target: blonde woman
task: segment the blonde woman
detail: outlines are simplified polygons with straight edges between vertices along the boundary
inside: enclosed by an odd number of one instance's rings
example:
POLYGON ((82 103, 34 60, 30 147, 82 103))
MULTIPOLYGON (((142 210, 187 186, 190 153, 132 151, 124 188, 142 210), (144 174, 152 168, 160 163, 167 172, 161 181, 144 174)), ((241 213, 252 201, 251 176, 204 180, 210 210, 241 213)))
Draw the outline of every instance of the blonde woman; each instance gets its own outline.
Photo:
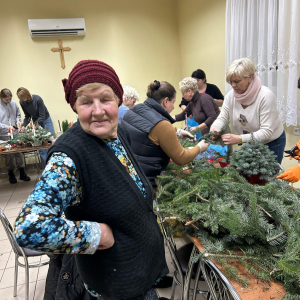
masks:
POLYGON ((233 134, 229 133, 222 136, 224 143, 228 145, 244 143, 251 140, 251 132, 257 140, 260 140, 269 147, 269 149, 275 153, 278 162, 281 163, 283 157, 283 153, 286 142, 286 138, 283 126, 277 108, 276 98, 272 91, 267 87, 262 85, 260 79, 256 76, 254 63, 248 58, 242 58, 232 62, 227 71, 226 76, 226 80, 233 88, 226 96, 223 104, 221 113, 211 127, 211 131, 219 131, 226 122, 230 121, 237 134, 233 134))
POLYGON ((192 115, 196 122, 200 125, 190 128, 190 130, 201 130, 202 134, 209 132, 210 127, 220 113, 219 108, 215 101, 210 95, 203 93, 199 93, 198 89, 197 80, 191 77, 186 77, 178 84, 182 94, 182 97, 186 99, 189 103, 186 107, 182 113, 178 114, 173 117, 176 121, 181 121, 185 119, 186 115, 188 116, 192 115))
POLYGON ((134 106, 137 101, 139 101, 139 95, 137 91, 132 87, 128 85, 122 87, 124 92, 123 97, 123 102, 121 106, 119 108, 119 114, 118 123, 121 123, 124 116, 126 112, 134 106))

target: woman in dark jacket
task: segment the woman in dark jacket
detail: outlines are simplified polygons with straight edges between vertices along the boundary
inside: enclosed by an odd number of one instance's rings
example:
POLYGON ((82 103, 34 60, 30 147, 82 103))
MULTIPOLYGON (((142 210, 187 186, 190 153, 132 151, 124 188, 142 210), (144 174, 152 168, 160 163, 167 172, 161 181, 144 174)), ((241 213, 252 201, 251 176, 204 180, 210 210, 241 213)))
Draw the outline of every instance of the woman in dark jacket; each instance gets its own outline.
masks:
POLYGON ((25 203, 16 221, 14 233, 17 243, 23 247, 51 253, 66 253, 74 255, 79 273, 87 289, 93 296, 103 299, 139 299, 158 298, 152 286, 157 280, 169 273, 165 259, 163 238, 153 211, 153 193, 151 185, 131 151, 129 137, 126 131, 118 126, 118 107, 122 102, 123 90, 118 77, 114 70, 105 63, 95 60, 86 60, 78 63, 71 72, 68 79, 63 80, 67 102, 78 115, 78 122, 62 135, 49 150, 47 165, 38 183, 25 203), (62 217, 63 212, 67 219, 62 217))
POLYGON ((194 127, 190 128, 191 131, 197 130, 201 130, 202 134, 208 133, 211 125, 216 119, 220 112, 218 106, 212 97, 207 94, 203 93, 199 93, 197 84, 197 80, 190 77, 186 77, 179 84, 180 89, 182 93, 183 98, 185 98, 189 103, 183 112, 172 117, 177 121, 181 121, 186 119, 185 118, 191 115, 193 116, 195 120, 199 125, 194 127))

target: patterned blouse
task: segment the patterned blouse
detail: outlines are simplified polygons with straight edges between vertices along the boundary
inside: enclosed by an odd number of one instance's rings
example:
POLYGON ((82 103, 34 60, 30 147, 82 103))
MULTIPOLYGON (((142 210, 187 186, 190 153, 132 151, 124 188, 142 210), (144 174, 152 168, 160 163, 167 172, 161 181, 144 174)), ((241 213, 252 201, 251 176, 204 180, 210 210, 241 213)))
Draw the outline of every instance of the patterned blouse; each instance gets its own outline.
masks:
MULTIPOLYGON (((64 153, 59 152, 55 152, 49 160, 47 165, 38 182, 24 205, 15 222, 14 235, 20 247, 29 248, 40 251, 55 253, 84 254, 94 254, 98 248, 101 236, 100 226, 97 222, 81 221, 74 222, 61 217, 68 206, 78 206, 81 200, 82 191, 77 170, 73 160, 64 153), (22 231, 26 228, 25 232, 22 231)), ((113 140, 104 140, 112 150, 116 156, 126 169, 145 197, 146 195, 146 190, 129 157, 119 139, 113 140)), ((93 295, 97 297, 97 295, 94 291, 90 291, 93 295)))

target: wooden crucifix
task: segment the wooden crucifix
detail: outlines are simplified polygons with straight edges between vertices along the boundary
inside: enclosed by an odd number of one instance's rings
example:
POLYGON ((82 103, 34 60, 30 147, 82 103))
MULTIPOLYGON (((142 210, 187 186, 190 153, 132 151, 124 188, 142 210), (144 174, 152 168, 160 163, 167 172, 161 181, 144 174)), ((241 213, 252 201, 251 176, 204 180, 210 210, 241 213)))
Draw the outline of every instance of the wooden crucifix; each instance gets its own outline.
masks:
POLYGON ((69 51, 72 49, 69 47, 63 47, 63 44, 61 40, 58 40, 58 43, 59 47, 57 48, 52 48, 51 50, 54 52, 59 52, 60 54, 61 66, 64 70, 65 66, 64 55, 64 51, 69 51))

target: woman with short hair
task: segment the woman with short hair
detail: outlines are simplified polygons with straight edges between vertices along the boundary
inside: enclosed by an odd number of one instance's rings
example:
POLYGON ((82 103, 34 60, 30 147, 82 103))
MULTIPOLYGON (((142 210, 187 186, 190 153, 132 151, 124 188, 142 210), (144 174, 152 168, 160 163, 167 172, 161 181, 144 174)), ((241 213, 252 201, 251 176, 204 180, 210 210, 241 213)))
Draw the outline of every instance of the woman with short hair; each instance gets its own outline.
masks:
POLYGON ((237 134, 233 134, 229 133, 222 136, 223 141, 227 145, 238 144, 250 141, 252 132, 255 139, 262 141, 269 149, 275 153, 278 162, 281 163, 283 157, 283 153, 286 142, 286 138, 284 128, 278 110, 275 96, 271 90, 267 87, 262 85, 260 79, 256 76, 254 63, 248 58, 243 58, 233 61, 226 71, 226 80, 233 88, 226 96, 222 108, 221 113, 211 127, 211 131, 219 131, 226 122, 230 121, 237 134))
POLYGON ((139 101, 139 95, 137 91, 132 87, 128 85, 122 87, 124 92, 123 97, 123 102, 121 106, 119 108, 119 118, 118 123, 121 123, 124 116, 127 111, 132 108, 135 104, 135 103, 139 101))
POLYGON ((196 122, 200 125, 190 128, 191 131, 197 130, 201 130, 202 134, 208 133, 211 125, 216 119, 220 112, 218 107, 216 103, 212 97, 207 94, 203 93, 199 93, 196 79, 190 77, 186 77, 178 84, 182 94, 182 97, 186 99, 189 103, 183 112, 172 117, 177 121, 185 120, 186 116, 192 115, 196 122))
POLYGON ((104 62, 93 60, 84 60, 75 65, 68 78, 63 80, 66 100, 78 115, 78 121, 61 136, 49 150, 47 165, 39 181, 24 205, 16 221, 14 234, 17 242, 21 247, 52 253, 62 253, 75 254, 77 268, 89 292, 94 296, 102 300, 112 299, 116 300, 127 299, 157 299, 156 291, 151 287, 157 280, 168 273, 168 268, 165 260, 164 243, 153 209, 153 191, 150 183, 138 163, 131 149, 128 133, 118 125, 118 108, 122 102, 123 90, 115 70, 104 62), (67 219, 62 217, 63 212, 67 219))

